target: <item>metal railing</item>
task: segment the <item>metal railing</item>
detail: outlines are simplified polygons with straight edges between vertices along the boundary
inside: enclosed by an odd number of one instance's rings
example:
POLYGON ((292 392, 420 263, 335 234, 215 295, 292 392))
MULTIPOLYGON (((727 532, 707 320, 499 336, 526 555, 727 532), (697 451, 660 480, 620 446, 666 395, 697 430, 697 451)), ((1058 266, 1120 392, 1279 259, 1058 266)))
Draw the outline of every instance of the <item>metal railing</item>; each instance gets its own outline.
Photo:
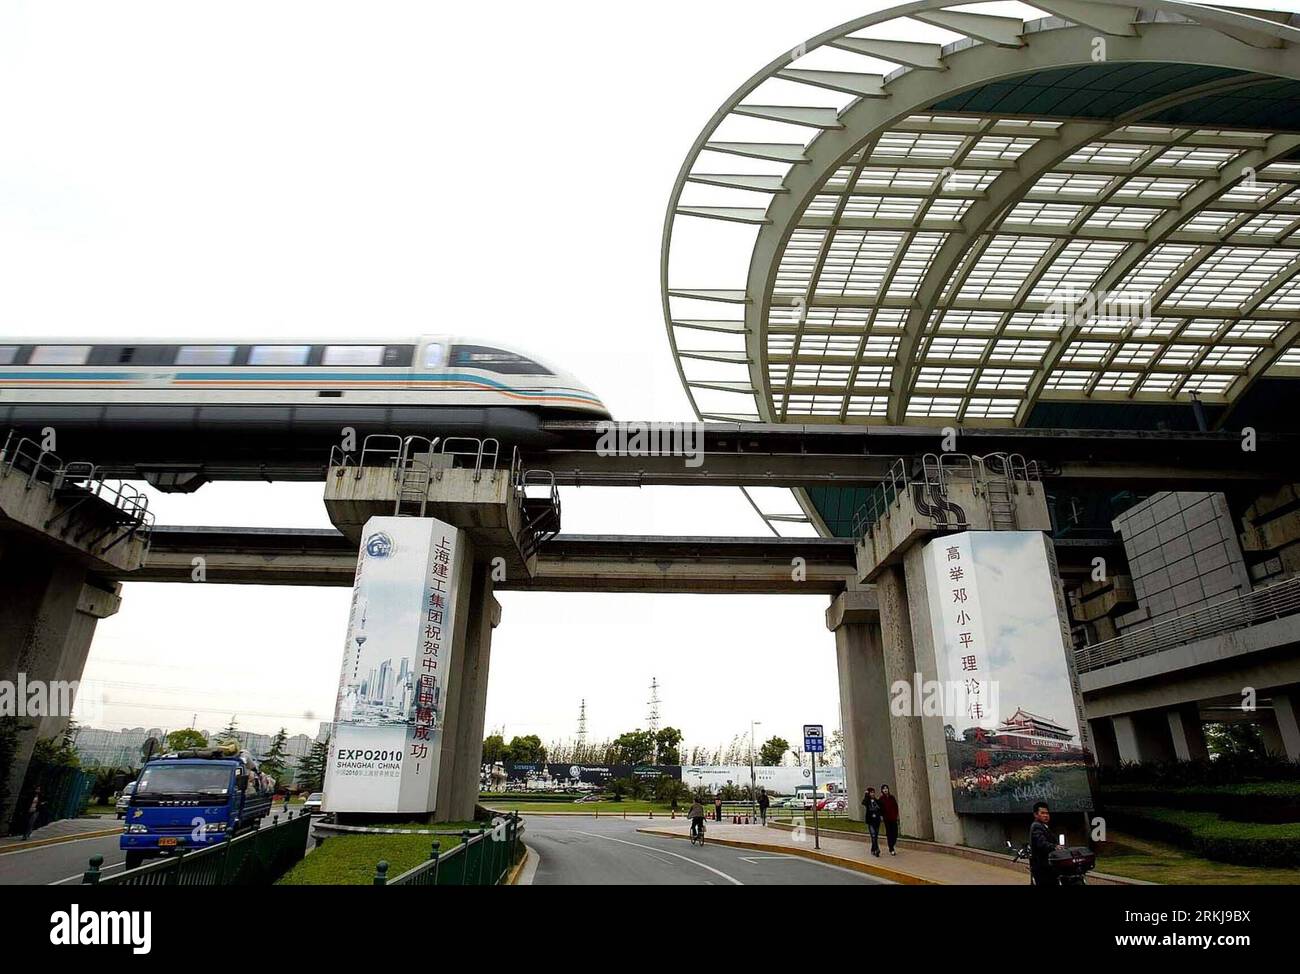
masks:
MULTIPOLYGON (((1008 492, 1017 493, 1023 489, 1031 495, 1042 478, 1038 462, 1026 461, 1021 454, 994 453, 983 456, 960 453, 928 453, 921 456, 918 467, 914 458, 899 457, 891 466, 883 481, 868 493, 866 500, 854 513, 852 524, 853 538, 861 539, 899 502, 899 498, 915 486, 921 488, 924 495, 937 502, 945 500, 952 481, 963 480, 975 485, 976 489, 997 479, 1005 480, 1008 492)), ((956 526, 963 526, 960 516, 956 526)))
MULTIPOLYGON (((11 429, 0 452, 0 476, 25 476, 25 490, 43 487, 52 499, 57 499, 63 503, 61 510, 46 520, 43 526, 46 531, 67 520, 85 505, 99 504, 101 513, 108 507, 109 523, 99 526, 99 533, 89 540, 88 547, 102 554, 124 541, 139 536, 144 543, 144 556, 148 555, 155 520, 146 493, 123 481, 105 479, 97 466, 89 461, 65 461, 33 440, 11 429), (104 548, 96 547, 108 541, 104 548)), ((78 532, 75 539, 80 542, 96 529, 93 525, 78 532)))
POLYGON ((393 878, 388 878, 389 864, 385 859, 378 862, 373 880, 375 886, 484 886, 499 885, 523 853, 522 843, 523 823, 514 812, 489 828, 485 827, 476 832, 465 830, 461 832, 461 842, 445 854, 441 854, 439 841, 433 841, 428 860, 393 878))
POLYGON ((1267 622, 1300 612, 1300 575, 1202 608, 1125 633, 1119 637, 1075 649, 1075 660, 1078 672, 1087 672, 1149 655, 1216 635, 1267 622))
POLYGON ((310 816, 301 812, 278 823, 278 815, 272 817, 272 824, 243 835, 188 853, 180 850, 176 854, 112 876, 102 876, 103 855, 93 856, 81 882, 88 885, 160 886, 184 885, 193 886, 269 885, 304 857, 311 826, 310 816))

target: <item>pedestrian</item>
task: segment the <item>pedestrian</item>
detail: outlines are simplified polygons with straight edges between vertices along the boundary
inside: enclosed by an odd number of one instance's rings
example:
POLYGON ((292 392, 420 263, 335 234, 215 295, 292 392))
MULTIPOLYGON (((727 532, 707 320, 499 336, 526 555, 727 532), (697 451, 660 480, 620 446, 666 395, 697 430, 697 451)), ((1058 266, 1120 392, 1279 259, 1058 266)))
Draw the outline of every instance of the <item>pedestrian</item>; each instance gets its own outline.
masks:
POLYGON ((770 800, 764 788, 760 788, 758 796, 758 804, 761 820, 761 824, 765 827, 770 800))
POLYGON ((1058 846, 1050 832, 1050 811, 1046 802, 1040 801, 1033 805, 1033 819, 1030 830, 1030 867, 1033 884, 1040 886, 1059 886, 1056 874, 1052 871, 1049 859, 1051 853, 1058 846))
POLYGON ((880 853, 878 841, 880 827, 882 819, 882 810, 880 802, 876 795, 874 787, 868 787, 862 801, 864 809, 864 818, 869 830, 871 839, 871 851, 874 856, 879 857, 880 853))
POLYGON ((715 797, 715 822, 722 822, 722 818, 723 800, 720 792, 718 792, 715 797))
POLYGON ((891 856, 896 856, 896 846, 899 830, 899 806, 897 800, 892 794, 887 784, 882 784, 879 802, 881 806, 883 820, 887 837, 888 848, 891 856))
POLYGON ((26 818, 23 835, 23 841, 29 840, 34 829, 42 808, 42 794, 41 787, 37 786, 27 810, 26 818))

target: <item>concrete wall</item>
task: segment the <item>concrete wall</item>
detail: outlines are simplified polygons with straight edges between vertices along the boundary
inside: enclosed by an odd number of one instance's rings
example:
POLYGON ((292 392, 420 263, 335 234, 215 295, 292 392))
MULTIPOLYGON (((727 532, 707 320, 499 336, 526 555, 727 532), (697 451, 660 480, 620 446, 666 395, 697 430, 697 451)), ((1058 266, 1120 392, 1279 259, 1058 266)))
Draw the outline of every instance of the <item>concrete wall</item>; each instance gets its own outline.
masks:
POLYGON ((1121 620, 1121 625, 1142 625, 1184 613, 1250 590, 1252 586, 1242 555, 1235 526, 1222 493, 1187 492, 1161 492, 1131 508, 1114 520, 1113 527, 1122 537, 1140 610, 1121 620))

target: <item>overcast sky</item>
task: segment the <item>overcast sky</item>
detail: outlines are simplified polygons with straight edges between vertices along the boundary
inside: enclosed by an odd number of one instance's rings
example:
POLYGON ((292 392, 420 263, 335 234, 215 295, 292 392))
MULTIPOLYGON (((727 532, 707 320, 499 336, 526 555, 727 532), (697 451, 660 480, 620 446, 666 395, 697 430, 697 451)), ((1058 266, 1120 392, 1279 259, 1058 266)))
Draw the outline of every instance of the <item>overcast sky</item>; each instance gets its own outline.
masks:
MULTIPOLYGON (((717 106, 760 66, 813 34, 882 6, 873 0, 698 0, 638 6, 601 3, 489 4, 274 2, 0 2, 0 333, 29 335, 318 337, 452 333, 531 348, 588 383, 620 419, 692 419, 665 341, 657 280, 665 200, 686 151, 717 106)), ((839 725, 833 640, 822 624, 825 597, 547 595, 502 593, 503 621, 494 638, 487 726, 551 739, 573 734, 582 697, 596 738, 643 724, 652 676, 662 684, 662 720, 685 729, 688 744, 717 745, 761 719, 760 733, 795 740, 804 721, 839 725)), ((234 713, 247 730, 311 732, 331 714, 346 622, 347 590, 127 584, 122 612, 100 624, 85 676, 108 683, 107 725, 220 726, 234 713)), ((767 531, 736 489, 566 490, 565 532, 758 535, 767 531)), ((159 523, 326 527, 319 485, 210 485, 191 496, 158 496, 159 523)), ((691 280, 689 262, 676 279, 682 286, 739 286, 739 281, 691 280)))
MULTIPOLYGON (((717 105, 762 64, 800 40, 869 9, 862 2, 729 1, 630 7, 612 4, 2 3, 0 19, 0 330, 8 334, 134 336, 332 336, 457 333, 531 348, 588 383, 620 419, 692 419, 665 341, 658 286, 659 243, 666 200, 684 154, 717 105)), ((503 621, 494 639, 487 723, 506 732, 571 737, 585 697, 592 736, 610 736, 644 723, 652 676, 662 684, 662 720, 685 729, 688 743, 715 746, 762 720, 758 733, 796 739, 802 722, 839 723, 833 637, 823 628, 824 597, 550 595, 502 593, 503 621)), ((308 731, 331 716, 346 621, 347 590, 127 584, 122 611, 98 628, 85 676, 107 682, 106 726, 220 727, 233 712, 247 729, 308 731)), ((735 489, 566 490, 565 532, 758 535, 767 530, 735 489)), ((159 523, 328 526, 318 485, 208 485, 194 495, 157 497, 159 523)))

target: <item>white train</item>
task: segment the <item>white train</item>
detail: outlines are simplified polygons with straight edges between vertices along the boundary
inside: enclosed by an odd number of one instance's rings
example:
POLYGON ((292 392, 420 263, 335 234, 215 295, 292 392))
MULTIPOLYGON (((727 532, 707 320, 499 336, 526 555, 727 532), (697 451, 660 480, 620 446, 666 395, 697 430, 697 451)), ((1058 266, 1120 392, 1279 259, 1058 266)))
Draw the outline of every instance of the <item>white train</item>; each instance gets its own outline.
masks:
POLYGON ((417 338, 171 340, 145 339, 0 339, 0 428, 53 424, 65 430, 116 432, 129 429, 181 434, 259 431, 268 434, 337 431, 341 423, 381 430, 418 429, 525 437, 545 418, 609 418, 602 402, 573 376, 518 351, 468 338, 424 336, 417 338))

